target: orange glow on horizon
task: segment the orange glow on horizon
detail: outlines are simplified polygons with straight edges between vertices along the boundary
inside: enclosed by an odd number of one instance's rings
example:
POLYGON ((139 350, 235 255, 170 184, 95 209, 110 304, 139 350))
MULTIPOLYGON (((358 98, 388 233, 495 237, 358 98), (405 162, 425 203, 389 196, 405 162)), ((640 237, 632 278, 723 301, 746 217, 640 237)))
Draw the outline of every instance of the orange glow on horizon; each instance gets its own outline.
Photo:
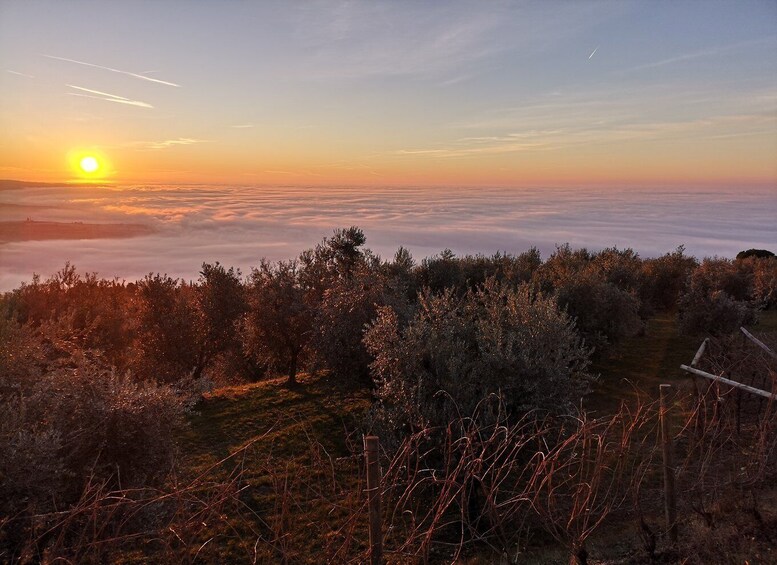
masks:
POLYGON ((232 146, 220 147, 216 143, 156 150, 139 150, 132 146, 122 148, 117 141, 109 138, 101 139, 101 144, 82 145, 69 150, 60 148, 67 137, 63 135, 56 143, 39 145, 37 151, 24 151, 12 145, 0 170, 0 178, 47 182, 131 184, 135 183, 333 186, 464 186, 481 187, 598 186, 606 187, 666 185, 695 187, 702 186, 777 185, 777 162, 767 156, 777 145, 767 141, 759 146, 749 145, 747 153, 716 144, 712 147, 692 146, 683 151, 677 146, 655 144, 630 148, 607 145, 472 156, 404 155, 390 148, 380 153, 367 154, 348 147, 337 153, 307 146, 291 159, 285 155, 266 152, 251 153, 232 146), (99 147, 111 147, 111 158, 99 147), (114 157, 122 163, 116 167, 114 157))

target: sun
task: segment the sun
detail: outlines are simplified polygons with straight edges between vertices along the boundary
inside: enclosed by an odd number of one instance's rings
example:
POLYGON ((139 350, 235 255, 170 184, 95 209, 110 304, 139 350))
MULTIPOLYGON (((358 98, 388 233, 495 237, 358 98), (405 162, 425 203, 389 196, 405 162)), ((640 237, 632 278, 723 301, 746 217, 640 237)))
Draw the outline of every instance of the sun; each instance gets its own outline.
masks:
POLYGON ((99 147, 93 146, 83 146, 69 150, 66 157, 68 168, 71 174, 70 182, 86 184, 102 184, 109 183, 111 178, 115 173, 112 160, 99 147))
POLYGON ((79 165, 82 171, 88 174, 96 172, 100 167, 98 160, 93 156, 89 155, 90 156, 85 156, 80 160, 79 165))

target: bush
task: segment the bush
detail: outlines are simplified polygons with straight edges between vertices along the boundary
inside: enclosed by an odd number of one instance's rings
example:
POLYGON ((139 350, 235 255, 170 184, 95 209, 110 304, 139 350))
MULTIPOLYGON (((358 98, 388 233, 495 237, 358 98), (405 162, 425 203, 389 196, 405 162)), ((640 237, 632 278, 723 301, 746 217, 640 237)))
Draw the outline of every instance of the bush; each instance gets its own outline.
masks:
POLYGON ((741 262, 752 272, 752 300, 758 307, 765 308, 774 308, 777 304, 777 258, 772 257, 763 259, 747 259, 741 262))
POLYGON ((656 258, 643 260, 643 270, 644 280, 642 294, 642 300, 656 310, 673 310, 677 307, 679 298, 686 289, 689 275, 698 265, 698 261, 694 258, 685 255, 685 250, 683 246, 679 246, 675 251, 656 258))
POLYGON ((707 258, 691 273, 687 290, 681 297, 679 303, 679 320, 681 332, 689 334, 704 333, 715 335, 723 335, 737 330, 740 326, 754 322, 756 318, 754 309, 746 301, 751 295, 748 284, 749 277, 741 272, 733 262, 725 259, 707 258))
POLYGON ((420 296, 418 313, 404 326, 394 309, 383 307, 363 339, 374 360, 370 366, 377 396, 380 401, 378 419, 384 421, 391 433, 421 429, 429 425, 444 427, 458 412, 471 414, 482 399, 493 393, 500 393, 509 412, 517 415, 535 409, 557 412, 566 410, 585 392, 588 382, 589 351, 584 347, 571 318, 559 309, 551 298, 535 296, 526 285, 514 290, 491 279, 482 286, 458 299, 451 290, 435 295, 427 293, 420 296), (450 396, 450 401, 440 391, 450 396))
POLYGON ((688 292, 681 299, 679 317, 680 331, 686 334, 699 334, 724 335, 735 331, 741 326, 753 323, 756 319, 755 312, 744 303, 733 299, 723 291, 717 290, 706 293, 700 290, 696 289, 688 292))
POLYGON ((123 488, 158 484, 167 476, 175 457, 174 430, 181 422, 183 407, 179 397, 168 387, 134 380, 130 374, 120 374, 106 366, 94 352, 68 351, 54 345, 45 338, 16 330, 8 345, 36 342, 39 351, 50 351, 44 367, 32 363, 28 372, 22 369, 0 375, 0 497, 3 513, 47 510, 76 500, 89 479, 107 480, 123 488))
POLYGON ((641 303, 637 293, 641 283, 638 256, 631 250, 606 249, 598 254, 593 254, 584 248, 572 250, 568 243, 558 247, 545 263, 536 270, 533 277, 533 284, 545 293, 554 294, 560 307, 568 312, 576 321, 577 328, 589 346, 600 352, 607 346, 639 332, 643 327, 640 314, 641 303))
POLYGON ((126 368, 130 362, 134 337, 133 316, 127 315, 131 309, 130 293, 123 282, 99 278, 95 273, 79 274, 74 266, 67 262, 62 269, 44 282, 36 275, 30 284, 24 284, 18 289, 6 295, 5 301, 10 309, 5 315, 34 328, 49 323, 58 323, 65 319, 71 339, 77 340, 82 348, 101 350, 106 360, 117 367, 126 368))
POLYGON ((533 274, 532 280, 534 285, 543 292, 550 293, 587 270, 593 255, 584 248, 573 250, 568 243, 556 247, 556 249, 550 256, 533 274))
POLYGON ((618 288, 638 297, 643 284, 642 261, 637 253, 629 248, 620 250, 616 247, 605 249, 595 255, 591 262, 590 268, 598 274, 607 282, 612 284, 618 288))
POLYGON ((587 344, 599 352, 610 345, 639 332, 643 326, 639 314, 640 302, 634 296, 611 283, 602 281, 590 275, 580 275, 566 280, 556 289, 556 296, 559 306, 567 311, 576 321, 577 328, 587 344))

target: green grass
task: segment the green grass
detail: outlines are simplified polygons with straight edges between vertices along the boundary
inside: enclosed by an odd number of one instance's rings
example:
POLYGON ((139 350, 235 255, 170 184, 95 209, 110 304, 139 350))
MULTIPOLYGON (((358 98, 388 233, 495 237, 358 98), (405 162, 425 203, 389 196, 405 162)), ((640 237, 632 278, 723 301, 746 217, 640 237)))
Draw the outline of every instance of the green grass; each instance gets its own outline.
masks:
POLYGON ((758 323, 747 329, 757 333, 770 333, 777 332, 777 309, 759 312, 758 323))
MULTIPOLYGON (((247 385, 221 388, 206 396, 190 419, 190 425, 180 440, 181 462, 178 476, 193 477, 208 471, 208 479, 227 481, 237 468, 241 470, 239 504, 224 512, 196 540, 195 546, 211 539, 198 558, 207 562, 274 562, 315 563, 323 549, 327 534, 344 523, 348 512, 344 506, 358 487, 359 477, 346 442, 347 433, 357 429, 371 403, 370 392, 362 385, 326 375, 301 375, 297 386, 288 387, 282 378, 247 385), (286 485, 291 493, 287 507, 280 507, 278 494, 286 485), (337 486, 332 478, 344 467, 349 470, 336 476, 337 486), (225 458, 244 447, 238 457, 225 458), (263 541, 255 543, 260 535, 263 541)), ((365 536, 356 540, 357 546, 365 536)))
POLYGON ((682 364, 689 364, 704 337, 680 335, 677 326, 676 315, 672 313, 662 313, 648 321, 644 335, 628 338, 615 346, 593 364, 592 371, 600 375, 599 381, 595 386, 593 392, 586 400, 586 408, 600 412, 612 411, 622 399, 632 398, 637 390, 657 397, 659 385, 663 383, 676 384, 686 380, 686 374, 678 367, 682 364))
POLYGON ((302 375, 297 386, 287 387, 284 379, 275 379, 247 385, 219 389, 208 395, 196 408, 196 413, 190 418, 190 428, 182 440, 182 448, 187 466, 201 469, 216 462, 249 442, 261 437, 258 446, 265 447, 272 445, 276 455, 293 456, 308 447, 308 433, 332 451, 341 452, 344 448, 344 430, 354 428, 371 403, 369 391, 355 383, 348 383, 329 375, 310 376, 302 375))
MULTIPOLYGON (((689 365, 705 336, 704 335, 690 336, 680 334, 675 314, 664 312, 649 320, 644 335, 628 338, 615 346, 593 364, 592 371, 601 376, 585 403, 587 409, 598 412, 612 411, 621 400, 631 398, 639 391, 646 393, 651 397, 657 397, 659 385, 664 383, 690 387, 692 380, 690 376, 679 368, 681 364, 689 365)), ((777 332, 777 309, 760 313, 758 324, 747 328, 756 333, 777 332)))

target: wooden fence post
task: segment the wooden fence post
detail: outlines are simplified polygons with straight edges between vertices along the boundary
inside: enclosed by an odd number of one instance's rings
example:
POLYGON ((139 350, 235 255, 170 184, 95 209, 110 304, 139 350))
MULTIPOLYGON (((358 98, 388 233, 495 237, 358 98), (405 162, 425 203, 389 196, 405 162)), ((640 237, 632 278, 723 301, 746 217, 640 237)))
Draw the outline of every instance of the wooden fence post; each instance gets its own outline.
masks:
MULTIPOLYGON (((697 437, 701 437, 703 433, 704 419, 702 413, 702 409, 704 406, 704 401, 708 393, 704 388, 704 383, 699 383, 696 374, 691 373, 692 377, 696 399, 696 403, 694 429, 696 433, 697 437)), ((701 344, 691 363, 691 368, 697 368, 710 342, 710 338, 705 338, 701 344)))
POLYGON ((364 445, 366 464, 367 486, 369 514, 369 527, 370 561, 371 565, 382 565, 382 528, 381 505, 381 494, 380 490, 381 474, 379 462, 379 438, 375 436, 364 436, 364 445))
POLYGON ((674 544, 678 541, 676 510, 675 472, 673 442, 672 437, 672 420, 669 412, 670 396, 672 387, 668 384, 660 384, 660 408, 659 413, 661 438, 663 450, 664 499, 666 525, 670 534, 670 539, 674 544))

